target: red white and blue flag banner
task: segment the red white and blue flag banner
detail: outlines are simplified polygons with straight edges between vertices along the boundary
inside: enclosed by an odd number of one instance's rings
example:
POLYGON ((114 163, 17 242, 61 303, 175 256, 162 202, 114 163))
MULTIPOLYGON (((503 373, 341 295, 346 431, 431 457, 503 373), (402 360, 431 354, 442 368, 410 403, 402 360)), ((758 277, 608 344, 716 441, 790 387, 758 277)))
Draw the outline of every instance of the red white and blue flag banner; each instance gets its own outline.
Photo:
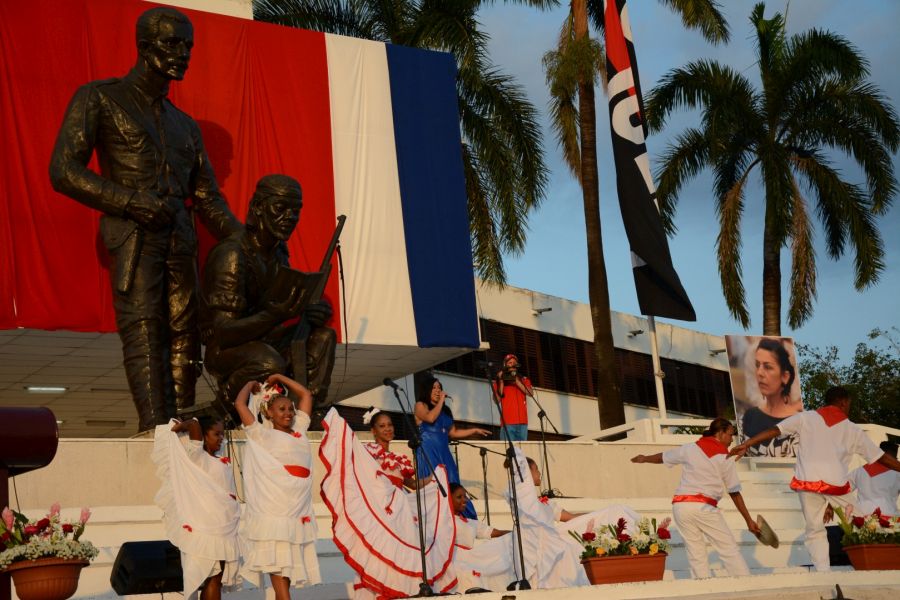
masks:
MULTIPOLYGON (((221 189, 234 213, 243 221, 257 178, 272 172, 295 176, 304 188, 304 204, 299 227, 288 243, 294 268, 317 270, 339 214, 349 216, 341 238, 346 278, 346 296, 339 290, 336 263, 325 296, 347 311, 347 329, 333 321, 341 342, 429 347, 479 347, 479 339, 455 83, 456 67, 451 55, 296 29, 185 9, 193 23, 195 44, 185 81, 173 84, 169 99, 199 123, 221 189)), ((106 254, 98 237, 99 213, 51 190, 48 174, 50 155, 66 105, 76 89, 89 81, 125 75, 136 61, 134 23, 149 4, 135 0, 30 0, 26 2, 0 2, 0 128, 4 132, 0 160, 0 329, 23 328, 115 332, 106 254)), ((213 240, 201 230, 201 262, 213 240)))
POLYGON ((636 58, 625 0, 605 0, 605 42, 607 59, 609 108, 619 203, 631 251, 634 278, 641 314, 691 321, 696 320, 695 312, 674 268, 658 209, 645 140, 645 127, 636 58))

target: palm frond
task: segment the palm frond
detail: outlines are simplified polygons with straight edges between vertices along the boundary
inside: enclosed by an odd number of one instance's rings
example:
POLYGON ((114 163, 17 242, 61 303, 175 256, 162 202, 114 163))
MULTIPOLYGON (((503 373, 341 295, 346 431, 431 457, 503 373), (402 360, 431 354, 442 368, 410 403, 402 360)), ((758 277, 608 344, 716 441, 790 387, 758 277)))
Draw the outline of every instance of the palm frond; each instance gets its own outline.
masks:
POLYGON ((694 29, 700 31, 704 38, 708 41, 715 44, 728 42, 730 35, 728 24, 721 10, 721 4, 713 0, 661 0, 662 4, 667 6, 679 15, 686 29, 694 29))
POLYGON ((788 322, 791 327, 796 329, 806 322, 813 312, 814 302, 817 296, 815 254, 813 246, 813 231, 805 200, 802 196, 796 181, 793 181, 794 198, 793 203, 793 219, 791 225, 791 248, 792 260, 791 267, 790 300, 788 314, 788 322))
POLYGON ((745 328, 750 327, 750 318, 746 303, 744 286, 742 281, 741 244, 740 222, 744 207, 743 200, 746 177, 738 180, 735 184, 719 202, 720 209, 719 214, 720 229, 716 244, 720 279, 727 306, 732 316, 745 328))
POLYGON ((502 256, 500 239, 498 238, 491 208, 493 194, 481 177, 482 169, 467 143, 463 143, 463 163, 466 176, 467 204, 473 253, 473 265, 479 276, 489 283, 502 286, 506 279, 502 256))
POLYGON ((381 41, 388 41, 384 29, 378 25, 378 20, 373 17, 367 3, 360 3, 349 0, 342 1, 316 0, 253 0, 253 14, 255 20, 306 29, 381 41))
POLYGON ((664 75, 659 84, 651 90, 645 105, 648 125, 651 131, 659 131, 664 126, 669 113, 679 109, 702 108, 705 112, 705 118, 712 121, 727 122, 737 125, 758 122, 758 102, 755 91, 747 78, 728 67, 716 62, 700 60, 690 63, 684 67, 673 70, 664 75))
POLYGON ((674 220, 679 192, 684 183, 689 179, 699 174, 707 164, 709 157, 709 140, 701 131, 691 128, 678 135, 674 143, 670 144, 660 159, 660 166, 657 170, 655 176, 657 183, 657 202, 664 229, 668 235, 673 235, 676 231, 674 220))

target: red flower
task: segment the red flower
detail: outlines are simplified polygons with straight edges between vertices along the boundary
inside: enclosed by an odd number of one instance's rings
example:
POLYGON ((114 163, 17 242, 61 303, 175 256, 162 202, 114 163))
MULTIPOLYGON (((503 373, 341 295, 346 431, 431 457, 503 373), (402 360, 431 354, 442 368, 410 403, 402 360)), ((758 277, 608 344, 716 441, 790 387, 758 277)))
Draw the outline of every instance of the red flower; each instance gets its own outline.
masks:
POLYGON ((300 432, 292 432, 291 435, 296 438, 298 438, 302 437, 300 432))
POLYGON ((0 534, 0 543, 6 543, 12 537, 9 531, 5 531, 1 536, 0 534))
POLYGON ((627 542, 631 540, 631 538, 628 534, 622 533, 621 533, 617 535, 617 538, 619 542, 627 542))
POLYGON ((890 527, 891 523, 889 518, 885 516, 879 516, 878 520, 881 527, 886 528, 890 527))
POLYGON ((549 502, 549 497, 545 495, 541 495, 543 496, 540 496, 539 501, 544 504, 548 504, 549 502))
POLYGON ((72 532, 74 528, 72 524, 68 523, 64 523, 63 525, 62 523, 62 531, 65 533, 70 533, 72 532))
POLYGON ((874 511, 873 510, 873 514, 879 517, 883 516, 882 515, 880 508, 881 507, 876 507, 874 511))
POLYGON ((40 532, 40 528, 35 525, 26 525, 23 530, 25 535, 27 536, 31 536, 36 534, 40 532))
POLYGON ((626 522, 624 518, 620 517, 617 522, 616 527, 616 533, 620 536, 625 529, 626 527, 626 522))
POLYGON ((858 528, 862 528, 864 526, 865 522, 864 518, 862 517, 857 516, 852 518, 852 525, 858 528))
POLYGON ((50 526, 50 519, 48 518, 44 518, 40 520, 39 520, 36 525, 41 532, 43 530, 50 526))
POLYGON ((191 526, 187 524, 183 524, 183 529, 187 530, 188 532, 192 532, 193 530, 191 526))
POLYGON ((222 463, 227 465, 231 463, 231 458, 226 456, 227 457, 220 457, 219 459, 222 463))
POLYGON ((657 530, 657 534, 660 539, 670 539, 671 535, 670 531, 666 528, 660 528, 657 530))
POLYGON ((303 516, 301 520, 302 524, 306 524, 311 522, 311 517, 309 516, 303 516))
POLYGON ((591 531, 587 531, 589 532, 584 532, 582 535, 582 539, 585 541, 592 541, 596 539, 596 534, 591 531))

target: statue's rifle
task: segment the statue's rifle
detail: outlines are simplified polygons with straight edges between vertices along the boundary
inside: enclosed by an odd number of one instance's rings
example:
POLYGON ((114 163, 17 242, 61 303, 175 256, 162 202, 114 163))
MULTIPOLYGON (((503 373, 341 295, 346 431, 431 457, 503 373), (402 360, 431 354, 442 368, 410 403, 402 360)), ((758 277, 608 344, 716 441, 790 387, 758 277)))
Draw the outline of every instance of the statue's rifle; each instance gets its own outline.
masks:
MULTIPOLYGON (((305 309, 294 332, 292 346, 293 378, 303 385, 307 385, 306 348, 306 341, 311 331, 311 327, 305 309)), ((339 215, 334 233, 327 248, 318 274, 319 278, 308 299, 307 306, 317 303, 321 300, 332 269, 332 261, 333 255, 339 243, 339 239, 346 220, 346 215, 339 215)))

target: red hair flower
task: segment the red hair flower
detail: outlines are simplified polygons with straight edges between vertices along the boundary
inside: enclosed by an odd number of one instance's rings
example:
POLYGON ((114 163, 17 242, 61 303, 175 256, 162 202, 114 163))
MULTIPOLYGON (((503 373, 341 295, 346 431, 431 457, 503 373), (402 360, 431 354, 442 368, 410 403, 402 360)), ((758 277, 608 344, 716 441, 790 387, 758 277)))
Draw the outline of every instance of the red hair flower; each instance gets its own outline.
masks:
POLYGON ((231 458, 226 456, 224 457, 220 457, 219 459, 223 464, 227 465, 231 463, 231 458))

